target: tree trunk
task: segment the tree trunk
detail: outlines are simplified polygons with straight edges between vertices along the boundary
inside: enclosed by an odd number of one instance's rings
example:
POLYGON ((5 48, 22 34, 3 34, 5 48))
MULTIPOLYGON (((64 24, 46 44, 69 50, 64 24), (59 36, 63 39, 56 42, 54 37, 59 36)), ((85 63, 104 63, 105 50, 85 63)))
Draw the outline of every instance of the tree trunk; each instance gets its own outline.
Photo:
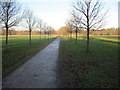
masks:
POLYGON ((89 51, 89 27, 87 30, 87 54, 89 51))
POLYGON ((46 40, 46 31, 44 31, 44 37, 46 40))
POLYGON ((70 32, 70 37, 72 40, 72 32, 70 32))
POLYGON ((29 32, 29 43, 31 46, 31 29, 29 32))
POLYGON ((6 25, 6 46, 8 49, 8 25, 6 25))
POLYGON ((77 33, 78 31, 76 26, 76 28, 76 45, 77 43, 77 33))
POLYGON ((88 50, 86 50, 88 54, 89 50, 89 29, 90 31, 89 24, 89 6, 87 9, 87 48, 86 49, 88 50))
POLYGON ((40 31, 40 40, 41 38, 41 29, 40 31))
POLYGON ((48 40, 49 38, 49 32, 48 34, 48 40))
POLYGON ((51 38, 51 32, 50 34, 50 40, 51 38))

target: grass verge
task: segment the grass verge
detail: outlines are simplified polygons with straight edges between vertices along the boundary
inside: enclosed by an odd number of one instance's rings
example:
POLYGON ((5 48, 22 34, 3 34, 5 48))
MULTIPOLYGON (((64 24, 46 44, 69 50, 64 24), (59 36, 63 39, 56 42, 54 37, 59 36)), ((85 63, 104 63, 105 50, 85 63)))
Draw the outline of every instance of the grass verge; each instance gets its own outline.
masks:
POLYGON ((95 39, 91 39, 90 42, 90 53, 86 53, 86 40, 78 40, 77 45, 75 43, 75 39, 62 38, 60 43, 60 47, 59 64, 59 75, 61 79, 61 83, 60 87, 69 88, 117 88, 118 86, 118 44, 113 43, 105 42, 95 39))

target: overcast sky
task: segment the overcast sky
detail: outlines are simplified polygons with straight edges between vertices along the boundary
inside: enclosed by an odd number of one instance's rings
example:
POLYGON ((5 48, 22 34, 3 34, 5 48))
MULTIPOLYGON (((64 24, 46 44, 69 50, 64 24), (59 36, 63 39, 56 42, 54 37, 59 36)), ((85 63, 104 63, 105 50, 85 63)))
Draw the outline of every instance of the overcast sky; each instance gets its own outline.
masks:
MULTIPOLYGON (((72 3, 76 0, 28 0, 22 1, 24 0, 19 0, 20 2, 23 6, 23 7, 28 8, 33 11, 35 15, 39 18, 40 18, 46 22, 53 27, 53 28, 58 29, 63 26, 65 26, 65 24, 66 18, 67 20, 70 14, 70 12, 72 5, 72 3)), ((107 20, 105 28, 118 27, 118 1, 120 0, 100 0, 104 2, 105 2, 104 8, 107 10, 109 10, 108 16, 109 14, 109 16, 107 20)))

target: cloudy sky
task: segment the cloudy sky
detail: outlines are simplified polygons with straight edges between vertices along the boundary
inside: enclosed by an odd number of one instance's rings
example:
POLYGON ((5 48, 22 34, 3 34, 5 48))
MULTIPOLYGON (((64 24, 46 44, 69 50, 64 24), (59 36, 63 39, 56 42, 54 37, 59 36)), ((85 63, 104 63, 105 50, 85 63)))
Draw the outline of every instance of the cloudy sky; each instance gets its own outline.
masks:
MULTIPOLYGON (((33 11, 36 16, 46 22, 53 27, 53 28, 58 29, 63 26, 65 26, 65 24, 66 18, 67 20, 70 14, 70 11, 72 7, 72 3, 76 0, 28 0, 22 1, 24 0, 19 0, 19 1, 23 6, 24 8, 28 8, 33 11)), ((118 27, 118 1, 120 0, 102 0, 100 1, 104 2, 104 8, 107 10, 109 10, 108 17, 108 19, 107 19, 105 28, 114 27, 118 27)))

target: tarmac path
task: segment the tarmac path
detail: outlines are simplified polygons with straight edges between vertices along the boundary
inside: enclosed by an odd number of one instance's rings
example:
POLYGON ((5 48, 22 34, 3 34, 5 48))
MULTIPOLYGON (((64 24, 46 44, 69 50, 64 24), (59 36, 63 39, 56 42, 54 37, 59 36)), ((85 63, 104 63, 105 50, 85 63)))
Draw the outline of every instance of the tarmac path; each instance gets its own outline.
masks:
POLYGON ((59 37, 57 38, 50 44, 42 50, 39 52, 29 60, 27 61, 11 73, 2 80, 3 81, 2 86, 3 84, 3 88, 57 88, 58 81, 57 78, 57 72, 56 70, 58 57, 59 49, 60 38, 59 37))

